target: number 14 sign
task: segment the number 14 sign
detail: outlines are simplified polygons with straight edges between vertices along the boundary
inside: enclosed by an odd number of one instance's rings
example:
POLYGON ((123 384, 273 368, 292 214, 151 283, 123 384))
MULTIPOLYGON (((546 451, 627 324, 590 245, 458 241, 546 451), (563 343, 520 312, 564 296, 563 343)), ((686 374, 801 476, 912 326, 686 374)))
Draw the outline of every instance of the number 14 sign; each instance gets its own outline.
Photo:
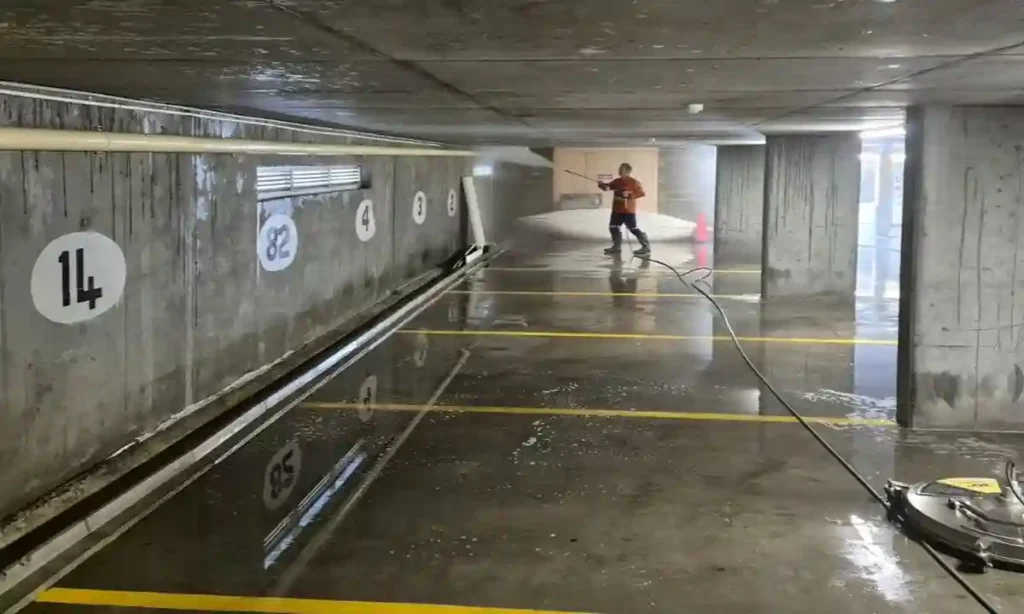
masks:
POLYGON ((115 306, 122 297, 126 279, 126 263, 124 255, 118 244, 105 235, 95 232, 74 232, 57 238, 47 245, 38 257, 32 271, 30 292, 37 311, 51 321, 62 324, 70 324, 91 320, 115 306))

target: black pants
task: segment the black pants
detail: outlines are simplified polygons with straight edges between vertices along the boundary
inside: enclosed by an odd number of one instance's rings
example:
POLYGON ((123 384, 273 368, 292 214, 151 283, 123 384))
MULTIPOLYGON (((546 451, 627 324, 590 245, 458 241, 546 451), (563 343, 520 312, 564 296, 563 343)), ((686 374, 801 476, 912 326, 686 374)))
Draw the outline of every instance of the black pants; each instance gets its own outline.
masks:
POLYGON ((626 213, 612 212, 609 222, 609 229, 614 245, 621 245, 621 233, 620 226, 625 225, 630 231, 640 242, 644 246, 648 245, 647 235, 637 227, 636 214, 632 213, 626 213))

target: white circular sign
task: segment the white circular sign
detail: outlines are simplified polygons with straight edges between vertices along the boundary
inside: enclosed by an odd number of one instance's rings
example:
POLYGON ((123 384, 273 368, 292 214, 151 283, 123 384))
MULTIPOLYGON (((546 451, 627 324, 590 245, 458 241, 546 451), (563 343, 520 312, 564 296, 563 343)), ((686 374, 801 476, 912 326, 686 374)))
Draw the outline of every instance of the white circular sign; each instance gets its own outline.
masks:
POLYGON ((373 204, 371 200, 363 200, 357 209, 356 218, 356 229, 359 239, 364 242, 368 241, 374 236, 376 229, 376 223, 373 208, 373 204))
POLYGON ((429 348, 429 340, 426 334, 420 332, 415 338, 415 349, 413 357, 415 366, 420 369, 426 364, 429 348))
POLYGON ((376 375, 370 374, 363 382, 359 389, 358 408, 358 416, 364 422, 369 421, 372 417, 376 403, 378 382, 376 375))
POLYGON ((448 191, 447 206, 447 212, 450 217, 454 217, 457 212, 458 201, 458 197, 455 189, 453 188, 448 191))
POLYGON ((103 234, 89 231, 69 233, 53 240, 42 250, 33 267, 30 284, 30 291, 34 305, 41 315, 56 323, 70 324, 91 320, 115 306, 123 295, 127 274, 124 254, 118 244, 103 234))
POLYGON ((301 449, 295 440, 286 445, 273 456, 266 469, 263 490, 263 501, 268 510, 274 510, 281 506, 290 496, 296 484, 301 467, 301 449))
POLYGON ((265 221, 260 230, 257 243, 258 255, 262 268, 271 272, 284 270, 290 266, 295 260, 299 246, 299 238, 296 226, 291 217, 283 214, 273 214, 265 221))
POLYGON ((423 191, 417 191, 413 199, 412 208, 413 219, 417 225, 422 225, 426 219, 427 197, 423 191))

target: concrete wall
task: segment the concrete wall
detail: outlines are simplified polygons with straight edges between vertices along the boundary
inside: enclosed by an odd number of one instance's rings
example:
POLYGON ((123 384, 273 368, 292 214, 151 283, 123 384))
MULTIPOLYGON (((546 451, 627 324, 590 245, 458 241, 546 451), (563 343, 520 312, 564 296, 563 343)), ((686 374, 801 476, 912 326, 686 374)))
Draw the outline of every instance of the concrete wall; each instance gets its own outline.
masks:
POLYGON ((492 165, 493 171, 490 176, 479 176, 474 178, 485 228, 485 234, 489 242, 501 243, 511 238, 515 227, 514 222, 523 217, 551 212, 554 207, 551 199, 553 179, 553 169, 548 167, 524 165, 506 162, 497 162, 492 165))
POLYGON ((703 219, 707 229, 711 230, 715 216, 716 149, 713 145, 689 144, 684 146, 659 150, 659 179, 657 212, 693 222, 703 219))
POLYGON ((774 136, 767 139, 763 233, 762 293, 766 298, 830 294, 852 300, 855 293, 860 171, 860 141, 856 132, 831 135, 774 136))
MULTIPOLYGON (((415 158, 395 158, 395 168, 395 209, 399 214, 394 221, 393 259, 401 278, 410 279, 444 260, 462 246, 467 221, 459 214, 449 217, 447 208, 450 189, 454 189, 457 195, 461 193, 460 187, 461 177, 470 173, 470 162, 461 158, 438 159, 428 162, 415 158), (422 226, 416 223, 412 214, 415 196, 418 191, 425 192, 427 213, 422 226)), ((462 207, 460 197, 458 201, 460 212, 462 207)))
POLYGON ((927 107, 910 109, 905 170, 899 373, 899 418, 912 426, 986 430, 1019 429, 1024 425, 1024 326, 1024 255, 1021 248, 1024 227, 1024 109, 987 107, 927 107))
POLYGON ((568 174, 565 169, 597 179, 601 175, 617 177, 619 164, 626 162, 633 166, 633 176, 640 181, 647 195, 637 203, 642 212, 653 213, 658 212, 659 200, 659 151, 655 148, 555 148, 554 155, 553 196, 556 203, 563 199, 563 195, 594 194, 602 195, 603 207, 610 208, 612 203, 612 194, 608 192, 602 193, 593 182, 568 174))
POLYGON ((749 257, 760 259, 762 250, 762 239, 764 210, 765 147, 758 145, 743 146, 718 146, 715 198, 714 232, 716 261, 730 257, 749 257))
MULTIPOLYGON (((186 409, 197 411, 228 387, 264 371, 275 362, 332 332, 339 334, 393 290, 443 260, 464 241, 462 214, 449 216, 445 205, 449 188, 459 191, 459 177, 469 172, 470 159, 420 158, 263 158, 223 155, 113 154, 0 152, 0 358, 0 423, 0 517, 12 512, 186 409), (112 308, 91 320, 61 325, 42 316, 29 290, 34 265, 49 241, 76 231, 95 231, 112 239, 123 250, 127 273, 123 296, 112 308), (280 164, 363 164, 373 172, 372 189, 259 204, 255 192, 257 166, 280 164), (284 271, 264 271, 257 255, 257 236, 261 223, 274 212, 291 217, 299 237, 296 260, 284 271), (377 232, 365 243, 356 236, 357 208, 363 199, 372 199, 377 232), (430 206, 423 226, 412 222, 412 193, 426 191, 430 206)), ((305 141, 339 139, 252 125, 37 101, 26 98, 0 98, 0 125, 305 141)))

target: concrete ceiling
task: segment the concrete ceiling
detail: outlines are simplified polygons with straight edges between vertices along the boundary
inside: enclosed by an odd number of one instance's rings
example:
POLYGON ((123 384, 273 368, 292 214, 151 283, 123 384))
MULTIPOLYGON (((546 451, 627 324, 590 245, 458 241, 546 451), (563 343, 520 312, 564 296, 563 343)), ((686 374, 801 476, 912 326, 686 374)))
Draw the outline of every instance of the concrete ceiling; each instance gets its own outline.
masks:
POLYGON ((755 139, 767 133, 858 129, 901 122, 905 105, 925 102, 971 104, 1024 104, 1024 3, 1019 0, 85 0, 0 0, 0 79, 92 91, 457 142, 544 146, 554 144, 630 144, 694 139, 718 142, 755 139), (690 103, 704 104, 704 111, 692 116, 685 108, 690 103))

